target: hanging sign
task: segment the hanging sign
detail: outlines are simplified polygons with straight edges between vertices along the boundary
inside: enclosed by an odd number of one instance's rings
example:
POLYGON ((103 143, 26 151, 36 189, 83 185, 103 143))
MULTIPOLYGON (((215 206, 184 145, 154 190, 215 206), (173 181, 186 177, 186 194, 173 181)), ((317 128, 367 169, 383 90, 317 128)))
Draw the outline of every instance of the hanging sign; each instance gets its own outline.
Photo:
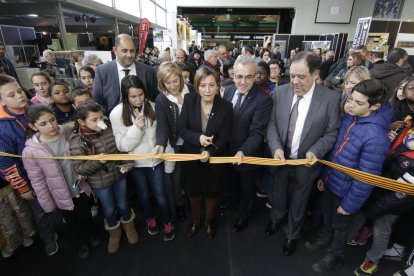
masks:
POLYGON ((148 34, 150 27, 150 23, 148 19, 144 18, 140 21, 138 31, 139 47, 138 54, 140 55, 144 53, 144 51, 147 39, 148 34))

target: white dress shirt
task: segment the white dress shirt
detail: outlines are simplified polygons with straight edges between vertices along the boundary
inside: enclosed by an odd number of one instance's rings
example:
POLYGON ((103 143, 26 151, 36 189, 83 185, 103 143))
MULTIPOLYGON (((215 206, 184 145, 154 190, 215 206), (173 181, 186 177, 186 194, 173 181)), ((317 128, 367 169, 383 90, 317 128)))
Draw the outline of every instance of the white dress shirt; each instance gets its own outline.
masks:
MULTIPOLYGON (((121 82, 122 80, 125 76, 125 71, 122 70, 127 69, 129 69, 130 70, 128 75, 136 75, 136 70, 135 63, 134 63, 130 66, 126 68, 122 67, 119 63, 117 59, 116 61, 118 74, 120 90, 121 91, 121 82)), ((120 94, 120 103, 122 99, 121 98, 121 92, 120 94)))
MULTIPOLYGON (((298 117, 296 123, 295 129, 292 142, 290 158, 292 158, 296 159, 298 154, 298 150, 300 145, 300 140, 305 122, 309 109, 311 103, 314 90, 315 86, 315 82, 311 88, 303 97, 303 99, 299 102, 298 107, 298 117)), ((296 94, 295 94, 292 102, 291 109, 292 109, 298 98, 296 94)))

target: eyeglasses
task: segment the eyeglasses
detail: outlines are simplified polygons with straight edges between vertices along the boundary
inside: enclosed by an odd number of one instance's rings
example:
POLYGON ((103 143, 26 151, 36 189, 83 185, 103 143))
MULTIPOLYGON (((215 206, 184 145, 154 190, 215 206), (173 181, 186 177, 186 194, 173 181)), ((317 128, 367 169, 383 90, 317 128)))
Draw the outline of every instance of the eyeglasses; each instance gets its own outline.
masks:
POLYGON ((238 81, 240 81, 244 79, 246 81, 251 81, 256 77, 253 75, 249 75, 245 76, 241 75, 235 75, 234 79, 238 81))

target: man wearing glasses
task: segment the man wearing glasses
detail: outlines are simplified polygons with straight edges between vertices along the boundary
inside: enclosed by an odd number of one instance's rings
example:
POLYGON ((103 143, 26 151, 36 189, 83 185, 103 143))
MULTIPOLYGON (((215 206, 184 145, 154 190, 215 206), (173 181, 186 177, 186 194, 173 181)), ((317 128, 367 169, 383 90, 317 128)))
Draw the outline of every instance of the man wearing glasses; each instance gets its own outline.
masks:
MULTIPOLYGON (((336 140, 340 119, 340 95, 326 88, 315 83, 317 77, 320 60, 317 56, 309 52, 299 52, 292 60, 290 70, 290 85, 279 86, 273 98, 273 107, 270 121, 267 130, 267 140, 274 159, 280 160, 293 159, 307 159, 311 161, 322 158, 330 151, 336 140)), ((312 185, 320 172, 320 165, 312 166, 284 166, 276 167, 274 175, 273 198, 271 214, 271 220, 265 230, 266 234, 273 235, 286 215, 289 218, 285 230, 287 238, 283 246, 283 253, 290 256, 296 249, 307 204, 312 185), (290 193, 290 200, 287 199, 290 193)))
MULTIPOLYGON (((236 62, 234 68, 234 84, 227 87, 224 93, 224 99, 233 104, 233 117, 232 134, 229 146, 230 154, 236 156, 241 161, 244 156, 260 156, 263 151, 264 137, 272 106, 272 102, 270 97, 266 96, 265 92, 255 85, 256 67, 255 61, 250 57, 240 56, 236 62)), ((239 216, 233 228, 233 232, 238 233, 247 227, 256 192, 256 166, 237 163, 230 172, 230 182, 235 186, 240 186, 240 193, 239 216)))

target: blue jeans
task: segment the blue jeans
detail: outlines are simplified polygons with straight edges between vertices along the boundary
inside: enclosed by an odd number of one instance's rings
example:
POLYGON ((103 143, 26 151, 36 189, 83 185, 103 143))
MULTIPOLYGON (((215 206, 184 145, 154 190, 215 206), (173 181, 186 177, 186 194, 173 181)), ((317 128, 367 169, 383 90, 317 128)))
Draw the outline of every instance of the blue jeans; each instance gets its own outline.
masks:
POLYGON ((103 210, 104 215, 106 220, 109 227, 112 227, 116 225, 118 221, 116 213, 118 212, 121 217, 125 222, 131 219, 131 210, 127 198, 127 190, 126 181, 124 177, 123 179, 112 185, 108 187, 104 188, 94 188, 95 194, 101 203, 103 210))
POLYGON ((171 217, 168 203, 164 180, 164 162, 163 162, 154 167, 137 167, 133 169, 132 173, 133 181, 134 179, 137 194, 146 219, 154 217, 151 207, 150 203, 149 190, 149 186, 151 186, 151 189, 157 203, 161 210, 164 223, 167 223, 171 221, 171 217))

